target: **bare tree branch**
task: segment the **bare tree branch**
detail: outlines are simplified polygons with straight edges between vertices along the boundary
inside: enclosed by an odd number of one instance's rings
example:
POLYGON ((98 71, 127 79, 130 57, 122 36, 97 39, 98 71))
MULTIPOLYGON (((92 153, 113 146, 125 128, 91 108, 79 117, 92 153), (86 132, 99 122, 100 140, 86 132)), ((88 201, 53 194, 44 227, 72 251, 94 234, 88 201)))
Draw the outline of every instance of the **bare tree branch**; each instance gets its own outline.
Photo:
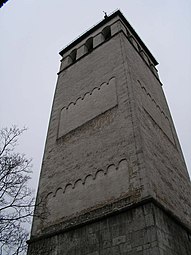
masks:
POLYGON ((15 149, 17 145, 18 139, 27 128, 20 129, 14 126, 10 128, 3 128, 0 132, 0 254, 5 255, 18 255, 25 254, 26 250, 26 241, 28 237, 28 232, 26 229, 26 223, 30 222, 34 207, 34 200, 32 190, 28 188, 28 180, 30 179, 31 167, 31 160, 26 158, 25 156, 15 152, 15 149))

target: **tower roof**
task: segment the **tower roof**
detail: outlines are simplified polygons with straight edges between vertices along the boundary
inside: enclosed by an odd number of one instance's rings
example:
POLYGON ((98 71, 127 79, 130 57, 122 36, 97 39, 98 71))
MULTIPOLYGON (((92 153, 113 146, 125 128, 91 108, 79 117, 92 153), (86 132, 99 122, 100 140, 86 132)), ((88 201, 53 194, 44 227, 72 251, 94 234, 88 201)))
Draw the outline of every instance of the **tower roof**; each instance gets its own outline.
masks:
POLYGON ((153 62, 154 65, 157 65, 158 63, 157 61, 146 46, 139 36, 127 20, 119 9, 101 21, 79 37, 67 46, 60 51, 59 54, 62 56, 68 51, 74 47, 83 40, 94 32, 98 29, 106 24, 111 20, 118 16, 124 23, 134 36, 145 51, 153 62))

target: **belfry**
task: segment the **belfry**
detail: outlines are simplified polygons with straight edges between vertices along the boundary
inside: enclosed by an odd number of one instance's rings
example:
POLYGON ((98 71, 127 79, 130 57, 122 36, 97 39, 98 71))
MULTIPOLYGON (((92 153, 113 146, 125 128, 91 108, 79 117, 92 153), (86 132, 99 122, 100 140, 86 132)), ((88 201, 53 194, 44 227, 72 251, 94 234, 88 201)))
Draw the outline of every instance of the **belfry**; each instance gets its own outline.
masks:
POLYGON ((56 87, 43 159, 36 204, 41 200, 43 204, 35 209, 35 214, 45 213, 46 217, 34 217, 31 235, 29 242, 28 255, 131 255, 191 255, 191 185, 184 159, 156 67, 158 63, 135 31, 119 10, 104 18, 104 19, 65 48, 60 53, 62 59, 56 87))

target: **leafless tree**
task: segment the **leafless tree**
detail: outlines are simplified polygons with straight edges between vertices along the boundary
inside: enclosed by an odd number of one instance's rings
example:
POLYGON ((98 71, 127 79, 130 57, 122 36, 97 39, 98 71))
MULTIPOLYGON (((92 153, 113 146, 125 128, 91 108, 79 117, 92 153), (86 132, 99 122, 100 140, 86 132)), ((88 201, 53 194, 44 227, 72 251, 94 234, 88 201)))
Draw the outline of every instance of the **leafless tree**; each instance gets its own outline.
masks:
POLYGON ((34 200, 32 192, 28 187, 28 180, 30 179, 31 169, 31 160, 27 159, 25 155, 15 152, 15 149, 17 145, 18 139, 26 129, 20 129, 15 126, 9 128, 3 128, 0 132, 0 254, 7 254, 12 255, 25 254, 26 250, 26 241, 28 237, 28 232, 26 229, 26 224, 31 220, 31 216, 33 212, 34 204, 34 200))

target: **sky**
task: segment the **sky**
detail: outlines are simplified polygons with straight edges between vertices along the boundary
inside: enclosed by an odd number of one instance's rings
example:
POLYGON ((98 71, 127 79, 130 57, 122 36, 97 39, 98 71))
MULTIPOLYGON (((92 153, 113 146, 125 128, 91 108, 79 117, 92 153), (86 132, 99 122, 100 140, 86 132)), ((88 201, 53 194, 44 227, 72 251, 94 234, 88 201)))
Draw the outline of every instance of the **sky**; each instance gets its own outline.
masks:
POLYGON ((25 126, 29 128, 21 138, 17 149, 33 160, 33 173, 30 185, 35 191, 37 188, 49 119, 52 102, 61 58, 58 53, 64 47, 91 27, 103 19, 103 10, 109 14, 117 9, 121 10, 124 15, 139 35, 159 63, 158 67, 159 73, 178 135, 189 172, 191 176, 191 61, 191 0, 162 0, 158 1, 150 0, 101 0, 93 1, 83 0, 79 1, 51 0, 9 0, 0 10, 0 128, 15 125, 21 128, 25 126))

